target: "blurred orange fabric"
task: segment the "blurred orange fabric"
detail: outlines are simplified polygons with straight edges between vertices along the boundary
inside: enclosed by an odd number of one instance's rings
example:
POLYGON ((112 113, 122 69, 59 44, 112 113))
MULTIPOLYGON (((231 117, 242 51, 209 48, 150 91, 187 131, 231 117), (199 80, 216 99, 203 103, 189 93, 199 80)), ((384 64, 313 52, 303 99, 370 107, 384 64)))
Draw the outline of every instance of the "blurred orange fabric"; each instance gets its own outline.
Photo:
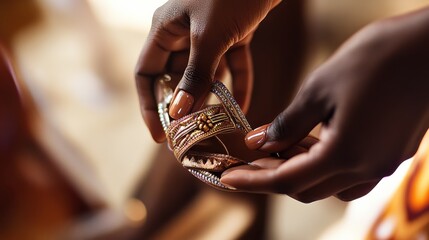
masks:
POLYGON ((409 170, 406 176, 386 207, 384 211, 379 217, 373 226, 366 239, 429 239, 429 132, 427 132, 414 159, 413 165, 409 170))

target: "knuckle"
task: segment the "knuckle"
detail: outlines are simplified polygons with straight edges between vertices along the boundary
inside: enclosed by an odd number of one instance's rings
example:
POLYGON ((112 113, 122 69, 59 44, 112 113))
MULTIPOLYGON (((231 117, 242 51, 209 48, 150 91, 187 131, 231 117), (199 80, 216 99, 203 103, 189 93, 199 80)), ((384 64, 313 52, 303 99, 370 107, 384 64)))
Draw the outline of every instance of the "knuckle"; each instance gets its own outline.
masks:
POLYGON ((405 152, 401 158, 401 162, 406 160, 407 159, 411 158, 416 154, 418 147, 416 147, 416 148, 405 152))
POLYGON ((156 9, 154 12, 153 17, 153 19, 157 19, 161 17, 164 13, 164 6, 162 6, 164 5, 160 6, 157 8, 156 9))
POLYGON ((287 129, 286 125, 283 120, 283 116, 284 114, 282 113, 276 118, 268 129, 268 135, 269 135, 271 140, 276 141, 278 141, 284 138, 286 131, 287 133, 286 127, 287 129))
POLYGON ((287 114, 286 112, 282 112, 275 118, 268 130, 267 134, 268 134, 270 139, 274 141, 278 141, 283 139, 289 131, 287 129, 287 124, 285 120, 287 118, 287 114))
POLYGON ((354 200, 360 197, 361 196, 352 196, 349 194, 343 193, 339 193, 335 195, 336 198, 340 200, 345 202, 349 202, 354 200))
POLYGON ((391 175, 396 171, 397 165, 395 164, 387 164, 383 166, 374 166, 367 170, 365 175, 367 179, 380 179, 391 175))
POLYGON ((198 26, 193 26, 191 29, 190 33, 190 37, 193 44, 198 46, 203 45, 204 41, 204 31, 201 29, 204 27, 198 26))
MULTIPOLYGON (((384 177, 392 175, 396 170, 398 166, 397 164, 390 164, 392 165, 387 165, 384 169, 383 173, 384 177)), ((377 178, 382 178, 379 176, 374 176, 377 178)))
POLYGON ((360 176, 361 180, 368 180, 381 179, 394 173, 398 165, 394 164, 388 162, 390 161, 384 161, 381 159, 371 158, 373 159, 367 159, 362 163, 352 169, 352 171, 360 176), (378 162, 380 163, 375 163, 378 162), (388 163, 390 164, 385 164, 388 163))
POLYGON ((320 199, 314 196, 306 194, 297 194, 296 196, 295 194, 295 199, 303 203, 307 204, 320 200, 320 199))
POLYGON ((137 65, 134 70, 134 76, 135 80, 141 80, 144 76, 144 75, 140 69, 142 67, 139 65, 137 65))
POLYGON ((208 90, 211 82, 212 82, 210 74, 204 73, 194 66, 190 64, 184 72, 183 79, 179 84, 179 88, 186 90, 192 93, 197 93, 202 91, 200 90, 206 91, 208 90))
POLYGON ((173 25, 177 27, 177 25, 183 24, 183 26, 188 25, 184 23, 183 19, 187 19, 186 16, 187 16, 183 7, 172 2, 168 2, 163 5, 157 8, 154 12, 152 16, 152 31, 157 32, 166 32, 170 34, 175 31, 171 31, 169 26, 173 25))
POLYGON ((158 7, 154 12, 152 16, 152 26, 157 26, 162 23, 162 21, 165 17, 165 5, 161 5, 163 6, 158 7))
POLYGON ((401 162, 407 159, 411 158, 416 154, 418 150, 420 145, 420 141, 411 141, 411 142, 404 151, 404 152, 401 157, 401 162))

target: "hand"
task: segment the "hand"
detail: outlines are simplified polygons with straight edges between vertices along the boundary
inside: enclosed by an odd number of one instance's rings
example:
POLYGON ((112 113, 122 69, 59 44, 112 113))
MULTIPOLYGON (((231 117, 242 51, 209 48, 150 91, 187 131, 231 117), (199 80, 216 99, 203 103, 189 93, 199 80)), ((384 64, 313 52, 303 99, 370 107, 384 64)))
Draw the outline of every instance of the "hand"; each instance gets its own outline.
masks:
POLYGON ((419 12, 375 23, 363 29, 342 46, 332 57, 309 76, 291 105, 274 120, 271 124, 249 133, 246 139, 249 148, 270 152, 287 151, 308 134, 317 124, 322 123, 320 141, 307 146, 299 153, 289 159, 265 158, 255 161, 252 166, 234 168, 225 173, 221 181, 244 191, 287 194, 302 202, 311 202, 333 195, 343 200, 352 200, 366 194, 384 177, 393 173, 400 163, 414 155, 422 138, 429 126, 429 69, 426 65, 429 54, 427 46, 429 39, 429 7, 419 12))
POLYGON ((203 104, 214 78, 221 78, 228 68, 233 78, 233 94, 244 111, 248 108, 252 86, 252 67, 249 46, 253 31, 273 7, 278 4, 281 0, 230 0, 226 1, 214 0, 195 1, 187 0, 171 0, 156 11, 153 17, 153 24, 136 68, 136 79, 140 100, 142 115, 154 139, 159 142, 164 140, 165 136, 159 121, 153 90, 154 81, 156 77, 167 72, 175 78, 181 78, 170 108, 170 116, 177 119, 191 112, 199 109, 203 104))

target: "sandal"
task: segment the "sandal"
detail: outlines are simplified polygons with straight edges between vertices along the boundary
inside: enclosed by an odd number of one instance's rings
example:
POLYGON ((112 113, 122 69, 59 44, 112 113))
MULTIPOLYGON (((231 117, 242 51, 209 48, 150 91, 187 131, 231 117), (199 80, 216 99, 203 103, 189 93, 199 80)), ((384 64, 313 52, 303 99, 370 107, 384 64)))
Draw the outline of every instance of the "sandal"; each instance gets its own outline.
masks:
POLYGON ((226 87, 219 81, 214 82, 211 91, 219 100, 221 104, 210 105, 202 110, 192 113, 177 120, 171 119, 168 113, 169 104, 173 96, 173 90, 167 85, 171 79, 169 75, 165 75, 157 81, 157 87, 158 111, 161 123, 165 132, 169 147, 178 161, 193 175, 205 183, 213 187, 223 190, 236 190, 235 188, 222 184, 220 181, 221 174, 227 169, 240 165, 248 164, 249 163, 236 157, 232 156, 222 140, 222 135, 234 133, 238 133, 243 138, 252 129, 245 117, 239 106, 226 87), (218 152, 223 150, 223 154, 218 152))

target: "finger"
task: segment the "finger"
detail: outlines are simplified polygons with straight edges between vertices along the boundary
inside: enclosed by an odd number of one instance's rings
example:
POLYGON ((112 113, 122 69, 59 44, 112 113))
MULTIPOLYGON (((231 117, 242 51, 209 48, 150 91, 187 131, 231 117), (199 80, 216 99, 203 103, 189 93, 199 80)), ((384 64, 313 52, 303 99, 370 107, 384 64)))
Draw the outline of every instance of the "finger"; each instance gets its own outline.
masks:
POLYGON ((298 143, 285 150, 278 152, 281 158, 285 159, 289 159, 297 155, 308 152, 311 147, 319 141, 318 139, 310 135, 306 137, 298 143))
POLYGON ((280 158, 267 158, 256 160, 250 163, 253 165, 259 166, 261 168, 277 168, 282 164, 288 159, 300 154, 308 152, 312 145, 316 144, 319 140, 309 135, 303 140, 286 151, 281 151, 283 152, 278 153, 280 158))
POLYGON ((337 198, 343 201, 351 201, 366 195, 378 184, 381 179, 357 185, 346 190, 340 192, 336 194, 337 198))
POLYGON ((260 143, 253 147, 258 147, 260 150, 270 152, 277 152, 288 148, 302 139, 307 136, 310 131, 320 122, 324 121, 328 115, 326 109, 324 100, 316 96, 319 94, 314 87, 307 87, 305 86, 298 94, 289 107, 285 109, 282 113, 278 115, 270 125, 265 126, 265 129, 250 132, 247 136, 258 136, 254 141, 260 143), (261 134, 262 131, 265 134, 261 134))
POLYGON ((135 72, 136 84, 143 118, 154 140, 160 142, 165 141, 165 135, 158 117, 157 108, 154 93, 154 80, 160 75, 164 73, 168 59, 172 51, 180 51, 185 49, 189 49, 189 29, 185 28, 181 25, 182 19, 187 19, 181 11, 177 11, 175 15, 166 15, 162 7, 155 12, 152 26, 138 61, 135 72))
POLYGON ((241 166, 239 167, 232 168, 225 172, 221 178, 221 182, 226 185, 231 186, 241 191, 253 192, 264 193, 274 193, 276 188, 273 185, 273 177, 275 174, 275 169, 248 169, 248 167, 243 167, 241 166))
MULTIPOLYGON (((136 68, 136 84, 139 96, 142 116, 154 140, 158 142, 161 142, 165 140, 165 135, 158 116, 155 98, 153 90, 154 88, 154 79, 160 74, 164 72, 166 64, 171 52, 166 46, 167 42, 163 48, 154 36, 156 33, 152 33, 149 38, 148 38, 139 58, 136 68)), ((172 47, 176 44, 171 43, 172 47)))
POLYGON ((198 110, 203 104, 212 84, 214 76, 220 60, 225 51, 220 41, 218 41, 216 36, 210 36, 210 33, 203 33, 206 35, 197 37, 191 38, 191 45, 189 61, 182 78, 175 92, 169 111, 171 118, 178 119, 188 114, 192 111, 198 110))
POLYGON ((250 49, 248 44, 246 44, 230 50, 227 54, 227 60, 230 71, 231 71, 233 88, 233 94, 237 102, 241 108, 246 114, 250 105, 251 98, 253 86, 253 82, 252 61, 250 49))
POLYGON ((149 79, 142 77, 137 77, 137 85, 139 96, 140 107, 142 116, 149 131, 152 137, 155 141, 159 143, 165 141, 165 134, 162 127, 160 122, 159 117, 155 103, 154 94, 152 90, 150 90, 154 88, 152 83, 149 79))
POLYGON ((313 136, 313 135, 309 135, 307 136, 302 140, 298 143, 298 145, 304 148, 309 149, 314 145, 319 142, 319 139, 313 136))
MULTIPOLYGON (((260 148, 266 143, 267 137, 267 130, 270 124, 267 124, 257 128, 250 132, 245 136, 245 143, 248 148, 252 150, 265 150, 260 148)), ((300 153, 305 152, 318 142, 319 142, 319 139, 311 135, 308 135, 297 144, 288 148, 286 147, 277 151, 270 151, 273 152, 277 152, 281 153, 281 157, 285 158, 289 158, 300 153), (290 153, 288 156, 285 154, 290 153), (294 154, 292 153, 297 152, 294 154)))
MULTIPOLYGON (((285 160, 284 159, 272 158, 266 158, 262 159, 256 160, 252 162, 251 161, 251 165, 257 166, 262 169, 273 169, 277 168, 282 164, 283 164, 285 160)), ((231 168, 231 170, 234 170, 234 168, 231 168)), ((238 167, 237 168, 238 170, 238 167)))
POLYGON ((326 180, 310 187, 306 189, 298 189, 296 193, 289 194, 290 196, 299 201, 306 203, 314 202, 334 195, 351 187, 362 182, 361 177, 355 174, 351 173, 341 173, 326 180))
POLYGON ((237 168, 222 177, 221 181, 228 185, 236 187, 238 189, 246 191, 259 192, 284 193, 284 194, 295 193, 321 182, 335 174, 333 170, 332 165, 324 163, 323 159, 319 159, 315 157, 315 152, 311 152, 317 147, 318 143, 307 153, 301 154, 294 157, 280 165, 278 168, 272 169, 250 170, 245 170, 237 168))
MULTIPOLYGON (((181 21, 179 17, 177 19, 165 20, 166 24, 155 23, 159 21, 154 20, 154 24, 152 26, 147 39, 141 52, 139 58, 136 68, 136 75, 151 77, 163 73, 166 69, 167 62, 172 52, 187 53, 190 45, 189 40, 189 30, 182 27, 175 27, 181 21)), ((185 56, 185 54, 176 54, 176 56, 185 56)))
POLYGON ((297 155, 302 154, 308 152, 308 148, 303 147, 297 144, 284 151, 279 152, 278 155, 280 158, 285 159, 289 159, 297 155))
POLYGON ((217 68, 214 79, 218 81, 223 81, 227 73, 227 65, 225 57, 222 57, 217 68))
POLYGON ((165 71, 169 74, 178 74, 182 75, 187 65, 189 57, 189 50, 183 50, 185 51, 173 52, 171 53, 168 60, 165 71))
POLYGON ((158 116, 155 98, 153 90, 154 88, 154 80, 159 74, 163 72, 170 53, 167 49, 162 48, 152 39, 148 39, 141 53, 136 69, 136 76, 135 74, 136 83, 141 109, 142 116, 154 140, 158 142, 161 142, 165 140, 165 135, 158 116))

